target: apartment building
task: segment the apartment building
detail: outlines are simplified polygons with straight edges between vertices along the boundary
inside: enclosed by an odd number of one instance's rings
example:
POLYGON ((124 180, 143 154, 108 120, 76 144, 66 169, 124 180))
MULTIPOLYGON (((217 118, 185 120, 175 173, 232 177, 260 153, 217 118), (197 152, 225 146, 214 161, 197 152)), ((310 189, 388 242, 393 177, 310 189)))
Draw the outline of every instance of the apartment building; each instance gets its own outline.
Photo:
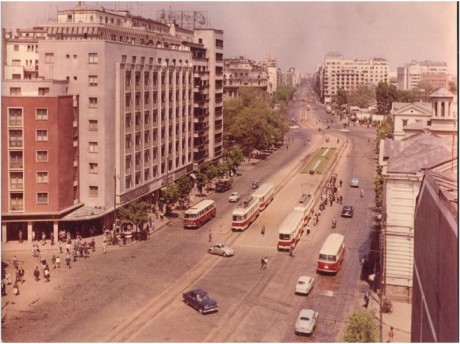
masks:
POLYGON ((447 63, 426 60, 420 62, 414 61, 402 67, 397 67, 397 84, 399 89, 404 90, 411 90, 417 87, 420 82, 425 81, 431 83, 436 88, 443 87, 448 89, 450 78, 451 78, 448 71, 447 63))
POLYGON ((458 285, 459 272, 458 261, 458 178, 456 169, 441 173, 426 172, 422 183, 415 210, 415 229, 416 233, 414 245, 414 283, 412 305, 412 311, 411 342, 425 343, 430 342, 459 342, 458 285))
POLYGON ((69 95, 66 91, 68 81, 42 80, 2 80, 2 155, 3 159, 2 170, 2 240, 17 239, 20 229, 25 239, 31 240, 33 228, 39 233, 43 231, 49 233, 54 230, 57 236, 58 221, 82 205, 79 198, 79 161, 78 157, 79 135, 79 100, 78 95, 69 95))
MULTIPOLYGON (((79 94, 78 157, 78 196, 80 207, 61 218, 59 227, 73 230, 77 227, 86 230, 90 227, 99 231, 102 225, 111 225, 114 220, 114 209, 135 199, 148 196, 154 203, 159 199, 160 188, 194 169, 194 109, 208 109, 199 115, 202 122, 208 123, 199 130, 199 138, 206 138, 202 161, 216 159, 222 155, 223 109, 223 31, 209 29, 191 31, 181 30, 167 23, 131 15, 128 11, 109 10, 102 8, 92 8, 80 3, 72 9, 58 11, 56 20, 43 25, 47 38, 38 39, 38 79, 65 83, 65 94, 79 94), (194 69, 192 51, 190 46, 193 42, 206 55, 209 90, 203 93, 194 86, 196 73, 194 69)), ((69 157, 76 156, 73 150, 69 157)), ((52 223, 52 230, 58 230, 52 223)))
POLYGON ((342 89, 349 92, 361 85, 372 85, 377 86, 380 81, 389 83, 389 62, 383 58, 375 58, 366 60, 350 59, 345 59, 341 54, 330 54, 325 57, 324 65, 322 70, 323 74, 323 78, 321 86, 324 103, 331 103, 333 95, 337 94, 338 89, 342 89))
POLYGON ((38 40, 46 38, 46 29, 42 27, 35 27, 32 29, 17 29, 15 36, 11 30, 2 29, 3 49, 3 65, 2 78, 10 80, 25 79, 32 79, 38 77, 38 40))
POLYGON ((251 87, 259 89, 265 92, 268 91, 268 77, 267 68, 261 64, 247 58, 242 56, 238 57, 225 59, 224 64, 224 97, 229 98, 236 97, 237 95, 238 88, 243 87, 251 87))

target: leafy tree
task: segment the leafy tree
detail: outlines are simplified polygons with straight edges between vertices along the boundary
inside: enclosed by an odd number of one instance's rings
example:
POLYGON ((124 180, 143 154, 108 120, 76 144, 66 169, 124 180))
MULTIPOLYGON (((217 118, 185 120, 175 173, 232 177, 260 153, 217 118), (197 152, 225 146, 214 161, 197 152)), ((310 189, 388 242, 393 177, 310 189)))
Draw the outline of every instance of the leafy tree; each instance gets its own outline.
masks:
POLYGON ((413 91, 407 90, 397 90, 397 99, 396 101, 400 102, 404 102, 409 103, 417 101, 417 96, 413 91))
POLYGON ((193 188, 193 184, 194 184, 190 176, 189 175, 185 175, 181 177, 175 182, 177 184, 179 192, 179 203, 180 203, 182 207, 186 201, 189 197, 190 193, 193 188))
POLYGON ((449 84, 448 90, 452 93, 455 94, 457 93, 457 85, 454 81, 450 81, 449 84))
POLYGON ((343 88, 339 88, 337 91, 337 94, 333 96, 332 102, 337 104, 339 107, 344 104, 348 104, 348 97, 347 90, 346 92, 343 88))
POLYGON ((377 327, 374 321, 373 314, 369 312, 365 311, 356 311, 349 317, 348 321, 348 325, 345 331, 343 339, 344 342, 357 343, 369 343, 378 341, 377 337, 377 327))
POLYGON ((241 105, 244 107, 248 107, 250 106, 255 102, 268 102, 268 94, 257 88, 251 87, 241 87, 239 88, 238 89, 238 96, 241 101, 241 105))
POLYGON ((362 84, 363 85, 360 85, 355 89, 348 95, 349 105, 356 106, 358 106, 362 108, 366 108, 368 107, 371 100, 375 99, 375 87, 362 84))
POLYGON ((243 160, 243 153, 239 147, 235 146, 227 152, 227 154, 225 160, 229 168, 230 169, 234 172, 236 172, 236 169, 240 164, 243 160))
POLYGON ((201 196, 203 189, 203 188, 206 184, 207 180, 207 175, 201 172, 197 172, 196 174, 195 172, 196 179, 196 183, 198 190, 201 196))
POLYGON ((379 83, 376 89, 376 97, 378 113, 381 114, 389 114, 392 107, 392 103, 397 100, 398 96, 396 87, 385 82, 379 82, 379 83))
POLYGON ((276 90, 274 94, 274 98, 277 103, 286 103, 290 100, 291 100, 295 91, 295 90, 292 86, 286 85, 278 85, 276 90))
POLYGON ((178 201, 179 198, 181 193, 180 193, 178 185, 174 182, 168 185, 163 189, 162 190, 162 196, 163 200, 166 205, 166 214, 169 214, 171 211, 171 205, 178 201))
POLYGON ((148 215, 148 210, 151 206, 146 202, 137 200, 125 205, 118 210, 118 216, 123 220, 128 220, 137 225, 138 226, 142 226, 142 224, 147 222, 149 218, 148 215))
POLYGON ((418 100, 425 102, 429 102, 431 101, 430 96, 436 89, 431 82, 424 80, 423 80, 418 83, 416 88, 412 91, 417 95, 418 100))

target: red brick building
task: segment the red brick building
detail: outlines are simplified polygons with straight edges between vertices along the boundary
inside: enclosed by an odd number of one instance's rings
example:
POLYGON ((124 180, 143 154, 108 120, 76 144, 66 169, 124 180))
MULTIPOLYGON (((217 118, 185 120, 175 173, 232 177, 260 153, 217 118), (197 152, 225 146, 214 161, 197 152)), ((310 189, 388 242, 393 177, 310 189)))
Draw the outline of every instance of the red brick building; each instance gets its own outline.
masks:
POLYGON ((45 232, 49 235, 52 230, 57 237, 57 221, 69 212, 79 206, 78 177, 78 96, 66 95, 66 81, 22 80, 12 80, 2 82, 2 155, 3 159, 2 178, 2 241, 17 239, 18 231, 22 230, 25 239, 30 239, 33 228, 38 233, 45 232))

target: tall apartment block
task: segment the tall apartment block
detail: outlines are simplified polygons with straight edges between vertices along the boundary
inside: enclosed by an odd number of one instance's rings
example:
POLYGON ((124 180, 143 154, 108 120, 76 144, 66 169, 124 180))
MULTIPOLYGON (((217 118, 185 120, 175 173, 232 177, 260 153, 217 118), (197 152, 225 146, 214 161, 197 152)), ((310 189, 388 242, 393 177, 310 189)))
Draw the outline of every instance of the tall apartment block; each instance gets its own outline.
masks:
POLYGON ((326 56, 322 71, 324 76, 321 84, 323 99, 325 103, 330 103, 333 95, 337 94, 338 89, 343 89, 346 91, 351 91, 355 89, 360 85, 373 85, 377 86, 380 81, 389 82, 389 63, 386 59, 380 58, 376 58, 367 60, 349 59, 345 59, 341 54, 331 54, 326 56))
POLYGON ((426 60, 420 62, 414 61, 402 67, 397 67, 397 80, 398 88, 402 90, 411 90, 417 87, 420 82, 425 81, 431 83, 436 89, 441 87, 448 88, 449 82, 451 78, 447 68, 447 63, 426 60))
MULTIPOLYGON (((72 163, 67 172, 70 177, 77 163, 78 177, 67 190, 60 190, 58 194, 74 195, 78 201, 72 200, 72 206, 78 203, 78 208, 57 219, 42 207, 41 219, 30 219, 21 225, 31 227, 45 226, 48 233, 52 230, 57 234, 57 229, 73 230, 78 227, 82 233, 111 224, 114 219, 114 209, 143 196, 157 202, 161 187, 193 170, 196 154, 194 143, 201 139, 205 142, 200 152, 203 157, 195 165, 196 169, 206 161, 215 160, 222 155, 223 110, 222 95, 223 60, 223 32, 211 29, 184 32, 168 23, 132 15, 127 11, 115 11, 87 7, 79 3, 74 9, 58 11, 57 20, 43 25, 47 35, 38 39, 38 79, 64 83, 64 95, 78 95, 78 143, 61 141, 54 142, 56 147, 69 149, 68 156, 72 163), (202 91, 195 83, 200 71, 195 70, 191 44, 205 54, 209 89, 202 91)), ((3 207, 2 224, 4 242, 13 221, 17 221, 28 212, 27 207, 12 214, 11 208, 3 207), (3 220, 13 215, 10 222, 3 220)), ((8 173, 2 168, 3 185, 8 185, 8 173)), ((62 182, 50 174, 50 185, 62 182)), ((48 194, 48 202, 53 203, 58 195, 48 194)), ((72 138, 76 128, 71 127, 69 138, 72 138)), ((2 188, 2 199, 9 195, 2 188)), ((60 134, 61 125, 54 129, 60 134)), ((3 125, 2 136, 5 130, 10 127, 3 125)), ((33 122, 23 121, 24 126, 33 122)), ((24 93, 11 96, 21 97, 24 93)))

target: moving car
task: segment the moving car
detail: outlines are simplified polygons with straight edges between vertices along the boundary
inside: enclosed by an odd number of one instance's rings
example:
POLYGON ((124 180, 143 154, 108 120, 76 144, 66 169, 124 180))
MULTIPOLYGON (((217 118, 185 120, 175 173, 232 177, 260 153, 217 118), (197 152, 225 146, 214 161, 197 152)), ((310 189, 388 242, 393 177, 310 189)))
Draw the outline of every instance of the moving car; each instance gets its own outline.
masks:
POLYGON ((343 207, 341 215, 343 217, 353 217, 354 207, 349 205, 347 205, 343 207))
POLYGON ((295 333, 298 334, 304 334, 311 335, 313 332, 316 326, 318 317, 318 313, 311 309, 302 309, 299 313, 298 317, 295 323, 295 333))
POLYGON ((238 202, 240 199, 240 194, 237 192, 232 192, 229 197, 229 202, 238 202))
POLYGON ((222 257, 233 256, 234 254, 234 252, 232 248, 225 246, 225 244, 223 243, 219 243, 211 246, 208 250, 209 253, 224 256, 222 257))
POLYGON ((218 305, 216 301, 210 298, 205 290, 201 289, 194 289, 183 294, 183 299, 186 304, 198 310, 202 314, 210 313, 211 312, 218 311, 218 305))
POLYGON ((298 279, 295 290, 296 295, 297 294, 309 294, 309 293, 313 287, 314 282, 314 278, 309 276, 300 276, 298 279))
POLYGON ((357 177, 353 177, 351 180, 350 185, 352 187, 359 187, 359 181, 357 177))

